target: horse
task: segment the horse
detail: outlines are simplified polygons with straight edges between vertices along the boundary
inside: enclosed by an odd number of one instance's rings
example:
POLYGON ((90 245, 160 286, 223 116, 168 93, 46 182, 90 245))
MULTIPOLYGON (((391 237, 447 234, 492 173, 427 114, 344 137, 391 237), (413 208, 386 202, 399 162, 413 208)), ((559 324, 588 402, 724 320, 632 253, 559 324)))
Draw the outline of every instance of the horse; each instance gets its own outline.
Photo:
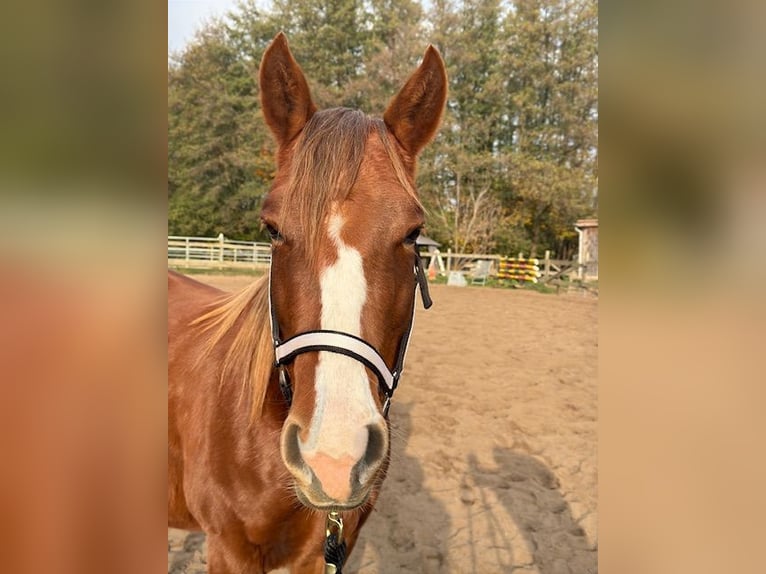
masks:
POLYGON ((177 273, 168 271, 168 525, 206 533, 210 574, 261 573, 284 567, 297 574, 340 571, 377 499, 390 459, 388 408, 400 375, 412 327, 418 284, 425 304, 430 304, 415 242, 424 224, 424 210, 415 189, 416 157, 436 134, 446 102, 447 76, 439 51, 429 45, 420 64, 377 119, 347 108, 317 109, 303 73, 281 32, 268 45, 258 70, 263 118, 276 140, 276 170, 272 185, 262 205, 261 220, 271 237, 272 261, 268 274, 237 293, 228 294, 177 273), (339 551, 334 559, 327 558, 328 546, 339 551))

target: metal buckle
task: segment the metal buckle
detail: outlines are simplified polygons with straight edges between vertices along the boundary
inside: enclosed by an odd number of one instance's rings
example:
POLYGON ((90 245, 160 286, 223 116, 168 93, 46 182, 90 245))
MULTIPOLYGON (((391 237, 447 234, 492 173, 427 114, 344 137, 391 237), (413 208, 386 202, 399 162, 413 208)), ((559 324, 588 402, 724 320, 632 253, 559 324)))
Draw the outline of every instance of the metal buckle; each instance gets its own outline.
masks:
POLYGON ((332 536, 334 530, 335 530, 338 543, 340 544, 342 542, 343 530, 343 522, 338 512, 334 511, 328 513, 326 521, 326 539, 332 536))
POLYGON ((345 554, 345 546, 343 542, 343 522, 338 512, 332 511, 327 514, 326 522, 325 559, 325 565, 324 574, 337 574, 340 570, 341 564, 337 564, 327 561, 328 543, 333 536, 335 537, 334 548, 343 547, 343 554, 345 554))
POLYGON ((289 376, 284 365, 279 365, 279 381, 280 389, 289 407, 292 403, 292 389, 290 385, 289 376))
POLYGON ((383 417, 386 418, 388 417, 388 414, 391 402, 391 397, 387 396, 383 406, 383 417))

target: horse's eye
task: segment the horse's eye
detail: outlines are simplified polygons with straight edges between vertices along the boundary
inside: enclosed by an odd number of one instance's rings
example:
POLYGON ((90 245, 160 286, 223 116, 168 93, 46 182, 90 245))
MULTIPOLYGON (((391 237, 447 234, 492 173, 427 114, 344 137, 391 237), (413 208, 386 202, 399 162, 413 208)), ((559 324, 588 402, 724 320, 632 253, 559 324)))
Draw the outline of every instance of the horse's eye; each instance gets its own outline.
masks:
POLYGON ((411 245, 415 244, 421 232, 421 228, 419 227, 413 230, 408 234, 404 240, 405 244, 411 245))
POLYGON ((283 239, 283 238, 279 231, 275 227, 267 223, 263 223, 266 229, 269 234, 272 241, 279 241, 283 239))

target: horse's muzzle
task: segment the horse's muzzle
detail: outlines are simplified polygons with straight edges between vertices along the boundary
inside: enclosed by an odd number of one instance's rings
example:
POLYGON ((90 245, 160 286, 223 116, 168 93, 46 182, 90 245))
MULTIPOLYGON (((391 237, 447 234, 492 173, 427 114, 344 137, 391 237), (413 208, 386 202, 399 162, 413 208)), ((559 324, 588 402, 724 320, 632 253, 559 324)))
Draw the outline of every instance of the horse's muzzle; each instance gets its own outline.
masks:
POLYGON ((302 445, 299 438, 300 428, 297 422, 288 421, 282 434, 281 452, 286 466, 295 479, 298 497, 303 504, 317 509, 326 510, 332 509, 345 510, 355 508, 365 503, 387 456, 389 443, 385 423, 368 425, 359 429, 349 453, 338 456, 332 456, 318 449, 307 451, 302 445))

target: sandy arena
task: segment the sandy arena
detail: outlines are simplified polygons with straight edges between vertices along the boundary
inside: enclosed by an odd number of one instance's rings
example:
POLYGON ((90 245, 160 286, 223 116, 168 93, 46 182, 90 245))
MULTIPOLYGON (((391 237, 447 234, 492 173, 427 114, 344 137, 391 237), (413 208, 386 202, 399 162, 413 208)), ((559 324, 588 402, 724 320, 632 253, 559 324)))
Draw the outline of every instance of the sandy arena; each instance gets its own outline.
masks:
MULTIPOLYGON (((491 574, 495 573, 586 574, 597 572, 597 298, 583 294, 546 295, 528 291, 432 285, 434 307, 426 312, 419 306, 405 372, 391 408, 392 462, 378 502, 343 572, 366 574, 423 573, 491 574)), ((201 574, 206 572, 203 534, 169 530, 169 574, 201 574)), ((246 285, 251 278, 207 276, 200 279, 229 291, 246 285)))

